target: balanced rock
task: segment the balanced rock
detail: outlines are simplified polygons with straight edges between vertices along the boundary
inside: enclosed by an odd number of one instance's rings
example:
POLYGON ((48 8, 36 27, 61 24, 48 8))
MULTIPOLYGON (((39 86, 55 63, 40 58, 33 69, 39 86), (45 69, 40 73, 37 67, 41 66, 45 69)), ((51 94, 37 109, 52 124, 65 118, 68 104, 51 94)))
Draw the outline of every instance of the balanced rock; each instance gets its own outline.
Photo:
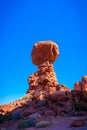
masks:
POLYGON ((48 93, 51 94, 56 91, 57 87, 58 87, 58 83, 55 72, 54 71, 53 63, 57 58, 59 54, 59 50, 57 44, 51 41, 43 41, 39 42, 35 44, 33 49, 32 52, 31 57, 32 55, 32 62, 36 65, 38 66, 38 71, 31 75, 30 76, 28 80, 29 86, 29 90, 28 88, 27 93, 32 93, 33 97, 36 99, 38 98, 43 99, 44 95, 48 93))
POLYGON ((32 58, 32 62, 36 65, 38 66, 42 64, 47 61, 48 61, 52 63, 56 60, 59 54, 59 52, 57 44, 51 41, 40 41, 42 42, 37 42, 36 45, 35 43, 31 54, 32 58))

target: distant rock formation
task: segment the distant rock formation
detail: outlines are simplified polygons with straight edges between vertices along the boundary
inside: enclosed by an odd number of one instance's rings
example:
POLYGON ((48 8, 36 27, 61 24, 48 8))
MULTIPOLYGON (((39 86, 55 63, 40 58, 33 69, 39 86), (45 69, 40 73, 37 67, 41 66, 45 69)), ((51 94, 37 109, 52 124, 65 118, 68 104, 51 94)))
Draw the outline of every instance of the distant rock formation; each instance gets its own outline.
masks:
POLYGON ((80 81, 77 81, 74 85, 74 90, 81 91, 82 91, 82 85, 80 81))
POLYGON ((86 92, 87 94, 87 76, 83 76, 82 78, 82 82, 79 81, 74 84, 74 90, 83 91, 81 92, 86 92))

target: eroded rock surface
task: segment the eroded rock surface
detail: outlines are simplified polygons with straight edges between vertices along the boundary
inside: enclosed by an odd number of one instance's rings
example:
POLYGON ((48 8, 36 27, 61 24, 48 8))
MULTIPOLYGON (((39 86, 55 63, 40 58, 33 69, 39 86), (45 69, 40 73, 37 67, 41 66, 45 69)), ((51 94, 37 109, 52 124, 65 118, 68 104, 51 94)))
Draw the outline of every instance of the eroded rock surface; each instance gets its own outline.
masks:
POLYGON ((62 91, 70 91, 70 89, 69 89, 64 85, 60 85, 59 86, 58 81, 56 77, 56 74, 54 70, 53 63, 57 58, 59 54, 59 50, 57 44, 51 41, 40 41, 42 42, 37 42, 34 46, 33 50, 32 51, 32 62, 36 65, 38 66, 38 71, 31 75, 30 76, 28 80, 29 86, 29 90, 28 88, 27 93, 32 93, 34 99, 43 99, 47 94, 51 94, 57 91, 57 90, 62 91))
POLYGON ((49 61, 46 62, 42 64, 38 67, 38 71, 30 76, 28 80, 29 85, 30 87, 28 91, 26 92, 28 93, 32 91, 33 94, 35 98, 38 97, 42 98, 40 97, 42 96, 43 98, 43 95, 47 93, 51 93, 55 92, 58 86, 58 83, 55 72, 54 71, 53 64, 49 63, 49 61))
POLYGON ((32 62, 36 65, 38 66, 42 64, 47 61, 48 61, 52 63, 56 60, 59 54, 59 50, 57 44, 51 41, 39 41, 41 42, 37 42, 36 45, 35 43, 31 54, 32 58, 32 62))
POLYGON ((58 83, 55 72, 54 71, 53 63, 57 58, 59 54, 59 50, 57 44, 51 41, 43 41, 39 42, 38 41, 35 45, 34 43, 34 47, 31 54, 32 58, 32 62, 36 65, 38 66, 38 71, 31 75, 30 76, 28 80, 29 86, 29 90, 28 88, 27 93, 32 93, 34 98, 36 98, 43 99, 45 94, 49 93, 51 94, 56 91, 58 87, 58 83))

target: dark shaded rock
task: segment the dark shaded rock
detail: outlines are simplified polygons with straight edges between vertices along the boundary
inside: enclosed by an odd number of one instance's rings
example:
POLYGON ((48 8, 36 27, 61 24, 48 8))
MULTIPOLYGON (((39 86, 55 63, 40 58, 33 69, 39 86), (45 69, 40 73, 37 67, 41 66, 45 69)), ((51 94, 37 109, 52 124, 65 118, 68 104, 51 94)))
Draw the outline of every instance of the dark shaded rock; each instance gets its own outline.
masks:
POLYGON ((45 106, 46 104, 46 100, 41 100, 38 102, 38 106, 41 107, 45 106))

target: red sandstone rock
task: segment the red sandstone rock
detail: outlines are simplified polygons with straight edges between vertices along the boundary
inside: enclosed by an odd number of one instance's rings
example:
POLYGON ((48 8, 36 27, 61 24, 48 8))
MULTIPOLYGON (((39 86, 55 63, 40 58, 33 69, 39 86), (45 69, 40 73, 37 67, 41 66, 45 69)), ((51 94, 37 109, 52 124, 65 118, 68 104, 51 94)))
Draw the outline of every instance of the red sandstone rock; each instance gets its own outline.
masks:
POLYGON ((54 42, 50 41, 43 41, 39 42, 35 44, 33 49, 32 52, 32 60, 35 65, 38 65, 38 71, 31 75, 30 76, 28 80, 29 86, 29 90, 28 88, 27 93, 32 93, 34 99, 43 99, 46 94, 51 94, 57 91, 57 90, 66 92, 70 92, 72 90, 68 89, 65 85, 58 85, 58 81, 57 81, 55 72, 54 71, 53 64, 51 64, 55 61, 59 54, 58 46, 54 42))
POLYGON ((0 113, 7 113, 11 111, 12 109, 11 104, 6 104, 1 106, 0 107, 0 113))
POLYGON ((75 83, 74 86, 74 90, 81 91, 82 91, 82 85, 80 81, 79 81, 75 83))
POLYGON ((49 94, 51 94, 55 92, 56 92, 56 87, 50 87, 49 90, 49 94))
POLYGON ((83 76, 82 79, 82 91, 87 93, 87 76, 83 76))
POLYGON ((85 124, 84 120, 78 119, 76 120, 74 120, 71 124, 71 126, 78 127, 84 126, 85 124))
POLYGON ((59 54, 59 52, 57 44, 51 41, 42 41, 38 42, 35 44, 34 45, 32 52, 31 56, 32 54, 32 61, 34 64, 39 66, 40 65, 47 61, 50 61, 52 63, 55 61, 59 54))

